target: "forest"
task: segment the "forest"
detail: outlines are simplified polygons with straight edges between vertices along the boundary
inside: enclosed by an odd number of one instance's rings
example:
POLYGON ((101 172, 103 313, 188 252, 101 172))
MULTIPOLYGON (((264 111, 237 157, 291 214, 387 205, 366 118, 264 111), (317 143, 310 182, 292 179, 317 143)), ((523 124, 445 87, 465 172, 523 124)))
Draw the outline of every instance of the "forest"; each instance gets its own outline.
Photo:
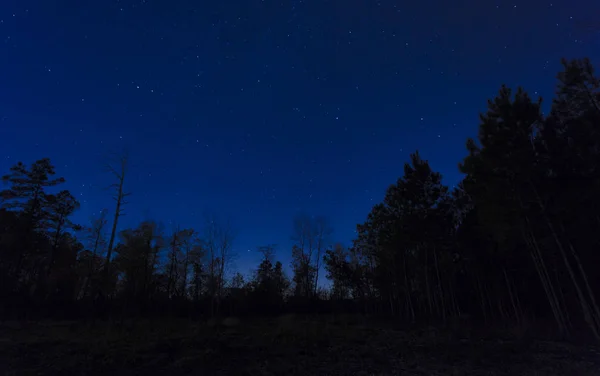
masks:
POLYGON ((230 271, 233 237, 229 224, 210 217, 202 228, 167 229, 157 221, 146 221, 133 228, 121 229, 118 222, 127 205, 127 158, 111 166, 115 207, 106 209, 89 224, 73 223, 70 217, 80 206, 75 196, 59 187, 65 182, 48 158, 14 165, 2 179, 0 221, 0 286, 2 297, 0 316, 5 320, 45 319, 66 320, 100 320, 166 318, 188 319, 274 317, 286 314, 353 314, 368 317, 381 317, 408 325, 422 323, 441 326, 468 321, 502 328, 542 326, 561 339, 584 338, 600 342, 600 275, 597 271, 600 258, 600 82, 588 59, 563 60, 563 70, 558 73, 555 96, 547 113, 542 111, 542 100, 530 96, 524 89, 501 87, 496 97, 487 101, 487 111, 481 114, 478 137, 466 140, 465 158, 457 164, 464 179, 453 188, 443 185, 442 178, 416 150, 389 188, 382 202, 375 205, 363 223, 357 225, 357 235, 350 248, 331 242, 331 229, 325 218, 306 215, 292 219, 294 247, 283 251, 292 253, 291 272, 288 276, 271 245, 257 245, 263 259, 250 277, 230 271))

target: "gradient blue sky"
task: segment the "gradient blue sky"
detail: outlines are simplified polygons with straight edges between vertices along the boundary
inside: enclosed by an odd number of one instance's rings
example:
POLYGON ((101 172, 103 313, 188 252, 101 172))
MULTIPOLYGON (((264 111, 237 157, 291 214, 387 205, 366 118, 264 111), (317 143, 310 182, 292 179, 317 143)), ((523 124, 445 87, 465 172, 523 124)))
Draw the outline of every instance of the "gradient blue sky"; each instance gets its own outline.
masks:
POLYGON ((278 258, 288 265, 293 216, 298 212, 328 216, 335 231, 331 240, 350 244, 356 224, 363 221, 373 204, 382 200, 385 189, 399 177, 410 152, 418 149, 450 186, 460 179, 456 165, 465 155, 465 139, 477 134, 478 114, 503 83, 521 86, 550 100, 561 57, 591 57, 597 64, 600 50, 600 4, 593 1, 450 1, 434 0, 404 4, 398 1, 277 1, 259 0, 205 1, 114 0, 92 1, 4 0, 0 2, 0 169, 2 173, 19 160, 27 163, 49 156, 68 187, 83 203, 75 219, 84 224, 103 207, 114 208, 106 187, 113 182, 101 166, 109 153, 127 146, 131 155, 131 170, 125 185, 132 195, 120 228, 134 225, 146 217, 163 221, 168 229, 175 224, 201 229, 207 210, 232 219, 236 232, 237 267, 244 272, 256 264, 260 254, 250 251, 263 244, 278 243, 278 258))

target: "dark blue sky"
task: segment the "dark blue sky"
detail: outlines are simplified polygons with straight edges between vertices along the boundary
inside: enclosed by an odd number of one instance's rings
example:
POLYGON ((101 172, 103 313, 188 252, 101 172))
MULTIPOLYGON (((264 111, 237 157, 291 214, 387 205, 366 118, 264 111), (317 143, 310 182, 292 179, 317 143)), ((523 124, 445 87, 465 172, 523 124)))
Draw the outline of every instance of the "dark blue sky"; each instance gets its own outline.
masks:
POLYGON ((82 224, 104 207, 114 210, 110 195, 104 188, 113 182, 101 166, 110 152, 128 147, 132 163, 126 186, 132 192, 121 227, 131 226, 148 217, 163 221, 169 230, 173 224, 201 229, 206 210, 231 218, 238 233, 233 248, 239 255, 236 265, 245 272, 260 256, 248 250, 264 244, 279 243, 278 258, 288 264, 293 215, 298 212, 328 216, 335 231, 331 240, 350 244, 356 223, 363 222, 372 205, 382 199, 385 189, 399 177, 410 152, 418 149, 450 186, 460 179, 456 165, 465 155, 465 139, 477 134, 478 114, 503 83, 521 86, 550 100, 561 57, 591 57, 596 64, 600 55, 600 23, 591 31, 592 21, 600 19, 600 5, 593 1, 477 1, 473 0, 408 2, 390 1, 270 1, 266 0, 204 1, 114 0, 92 1, 4 0, 0 2, 0 169, 2 173, 19 160, 28 163, 50 156, 69 188, 83 203, 75 219, 82 224))

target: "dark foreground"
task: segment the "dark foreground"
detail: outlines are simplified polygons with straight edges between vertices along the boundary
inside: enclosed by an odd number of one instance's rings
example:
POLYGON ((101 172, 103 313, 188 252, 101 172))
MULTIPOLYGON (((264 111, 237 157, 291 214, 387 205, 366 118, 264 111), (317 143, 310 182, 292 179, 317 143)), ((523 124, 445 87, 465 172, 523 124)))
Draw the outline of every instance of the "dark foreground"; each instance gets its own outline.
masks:
POLYGON ((206 323, 173 321, 150 321, 112 325, 98 323, 94 327, 81 323, 0 323, 0 373, 5 375, 166 375, 410 375, 600 375, 600 353, 596 347, 537 340, 487 338, 472 333, 426 329, 401 330, 387 325, 366 325, 362 323, 320 319, 314 320, 284 317, 271 320, 247 320, 234 327, 216 327, 206 323))

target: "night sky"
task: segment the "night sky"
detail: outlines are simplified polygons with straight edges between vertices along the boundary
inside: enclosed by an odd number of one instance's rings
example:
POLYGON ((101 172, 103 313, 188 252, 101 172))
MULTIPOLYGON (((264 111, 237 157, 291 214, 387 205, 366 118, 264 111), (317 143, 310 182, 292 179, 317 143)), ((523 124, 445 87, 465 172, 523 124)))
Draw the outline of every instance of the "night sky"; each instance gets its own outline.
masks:
POLYGON ((328 217, 334 229, 331 240, 351 244, 356 224, 364 221, 371 207, 382 199, 386 188, 400 176, 410 153, 417 149, 451 186, 461 178, 456 164, 466 155, 465 138, 477 135, 478 115, 502 85, 519 86, 550 101, 562 57, 591 57, 596 66, 600 56, 600 21, 600 4, 593 0, 519 1, 443 0, 415 1, 290 1, 246 0, 223 1, 109 0, 95 1, 1 0, 0 5, 0 174, 20 160, 28 164, 48 156, 68 182, 65 186, 82 201, 74 220, 85 225, 103 207, 114 210, 107 186, 114 182, 102 167, 109 153, 128 148, 132 161, 125 188, 132 193, 120 228, 130 227, 149 217, 164 222, 167 231, 176 225, 201 229, 206 211, 232 220, 236 233, 237 268, 244 272, 258 262, 257 246, 278 243, 278 258, 289 265, 293 215, 300 212, 328 217))

